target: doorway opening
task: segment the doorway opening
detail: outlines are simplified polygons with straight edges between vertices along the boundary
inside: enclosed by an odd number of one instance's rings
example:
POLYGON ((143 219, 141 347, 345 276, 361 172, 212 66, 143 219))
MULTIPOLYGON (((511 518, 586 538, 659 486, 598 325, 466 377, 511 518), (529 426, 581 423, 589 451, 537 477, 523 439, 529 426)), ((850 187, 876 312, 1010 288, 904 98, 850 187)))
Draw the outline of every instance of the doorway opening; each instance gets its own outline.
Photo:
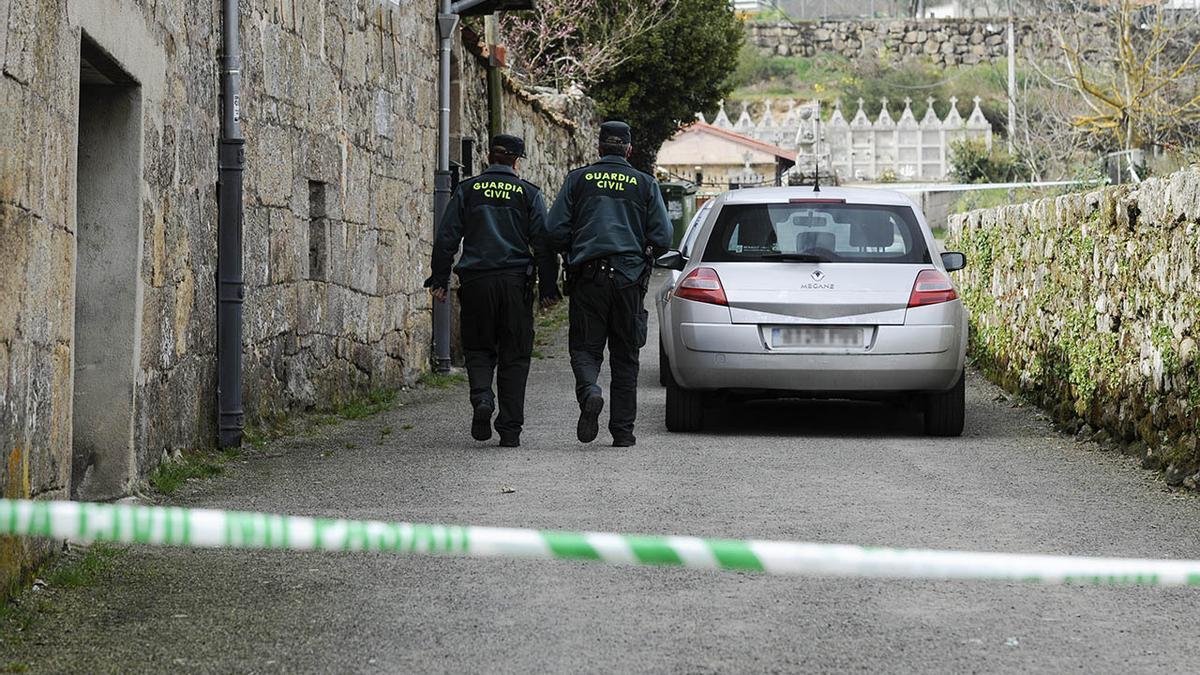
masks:
POLYGON ((135 376, 140 349, 140 291, 142 135, 141 93, 137 81, 85 33, 81 39, 80 56, 77 153, 75 291, 72 496, 77 499, 102 500, 126 495, 137 471, 134 449, 135 376))

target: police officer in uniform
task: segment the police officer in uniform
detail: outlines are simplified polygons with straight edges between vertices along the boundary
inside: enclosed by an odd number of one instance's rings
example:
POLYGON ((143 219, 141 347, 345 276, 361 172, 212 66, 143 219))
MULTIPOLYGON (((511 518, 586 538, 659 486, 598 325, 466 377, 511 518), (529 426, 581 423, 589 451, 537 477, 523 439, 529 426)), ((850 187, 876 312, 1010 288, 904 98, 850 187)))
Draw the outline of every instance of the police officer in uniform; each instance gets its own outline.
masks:
POLYGON ((523 424, 524 400, 534 336, 532 311, 535 259, 553 267, 542 277, 542 304, 557 301, 557 257, 546 248, 546 207, 540 188, 518 177, 520 160, 525 156, 525 142, 519 137, 502 134, 491 139, 489 166, 483 173, 460 183, 439 225, 432 256, 432 276, 424 282, 438 301, 446 298, 452 262, 462 244, 462 255, 454 269, 459 277, 460 323, 473 412, 471 434, 478 441, 491 439, 496 400, 492 387, 495 375, 500 409, 494 423, 503 447, 518 447, 523 424))
POLYGON ((609 425, 614 447, 633 447, 640 348, 647 342, 647 316, 643 301, 648 287, 652 256, 667 250, 672 240, 672 226, 656 179, 633 168, 627 161, 632 149, 631 127, 620 121, 609 121, 601 125, 598 149, 601 159, 596 163, 570 172, 550 211, 548 227, 551 246, 558 251, 565 251, 571 300, 570 307, 569 349, 580 412, 576 435, 581 442, 592 442, 598 434, 598 417, 604 406, 603 393, 597 383, 607 344, 611 361, 611 404, 609 425))

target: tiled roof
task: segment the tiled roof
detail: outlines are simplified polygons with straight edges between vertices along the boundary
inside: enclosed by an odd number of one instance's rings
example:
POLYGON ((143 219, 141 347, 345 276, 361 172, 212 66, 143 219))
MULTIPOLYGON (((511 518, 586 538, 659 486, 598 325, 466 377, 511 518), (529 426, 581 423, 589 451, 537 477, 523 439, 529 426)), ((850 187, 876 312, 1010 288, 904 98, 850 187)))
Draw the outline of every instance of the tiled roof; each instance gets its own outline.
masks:
POLYGON ((793 162, 796 160, 796 152, 792 151, 728 130, 723 129, 704 122, 697 121, 680 130, 679 134, 696 133, 704 133, 728 140, 751 149, 768 153, 793 162))

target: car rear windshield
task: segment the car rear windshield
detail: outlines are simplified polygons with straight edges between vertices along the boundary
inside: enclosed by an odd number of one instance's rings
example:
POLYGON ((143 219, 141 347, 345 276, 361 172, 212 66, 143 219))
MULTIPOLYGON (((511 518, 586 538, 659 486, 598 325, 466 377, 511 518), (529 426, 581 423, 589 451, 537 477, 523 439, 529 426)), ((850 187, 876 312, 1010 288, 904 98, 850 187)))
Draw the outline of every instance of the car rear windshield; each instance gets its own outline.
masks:
POLYGON ((789 204, 733 204, 722 208, 702 258, 708 262, 758 262, 781 261, 895 263, 931 263, 930 255, 916 217, 911 208, 897 205, 861 205, 837 203, 793 203, 789 204))

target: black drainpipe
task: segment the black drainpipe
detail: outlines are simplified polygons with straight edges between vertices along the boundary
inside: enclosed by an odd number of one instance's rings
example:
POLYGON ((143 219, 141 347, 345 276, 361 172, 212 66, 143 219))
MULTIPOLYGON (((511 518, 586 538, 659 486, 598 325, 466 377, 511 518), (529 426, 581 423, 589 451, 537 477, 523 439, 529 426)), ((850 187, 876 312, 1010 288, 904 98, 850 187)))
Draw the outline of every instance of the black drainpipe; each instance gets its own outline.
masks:
POLYGON ((242 307, 245 295, 242 256, 244 144, 240 121, 240 58, 238 0, 223 0, 223 33, 221 67, 221 97, 222 101, 221 132, 219 151, 217 279, 217 372, 218 440, 220 447, 237 447, 241 445, 244 423, 241 389, 242 334, 242 307))
MULTIPOLYGON (((434 213, 433 226, 434 236, 451 198, 452 182, 449 147, 451 63, 452 39, 460 17, 453 12, 451 0, 440 0, 437 22, 439 36, 438 119, 438 151, 434 182, 434 213)), ((451 309, 449 297, 444 301, 433 301, 432 332, 433 371, 446 374, 451 368, 451 309)))

